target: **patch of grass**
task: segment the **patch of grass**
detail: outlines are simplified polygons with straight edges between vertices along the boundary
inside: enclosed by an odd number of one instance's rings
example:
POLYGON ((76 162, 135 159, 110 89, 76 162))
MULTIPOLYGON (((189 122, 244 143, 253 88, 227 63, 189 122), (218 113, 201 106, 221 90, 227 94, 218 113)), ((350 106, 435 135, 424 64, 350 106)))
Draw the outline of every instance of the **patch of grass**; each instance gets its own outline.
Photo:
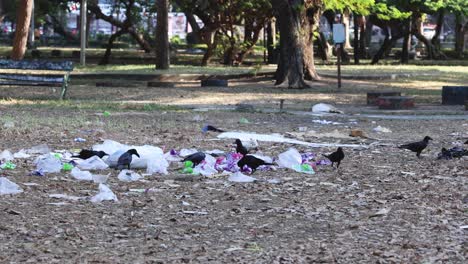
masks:
POLYGON ((8 105, 12 107, 36 109, 38 108, 53 109, 76 110, 85 110, 101 112, 108 111, 182 111, 185 109, 172 105, 163 105, 150 103, 140 104, 142 103, 119 102, 97 101, 78 101, 68 100, 64 101, 56 100, 26 100, 4 99, 0 101, 0 105, 8 105))

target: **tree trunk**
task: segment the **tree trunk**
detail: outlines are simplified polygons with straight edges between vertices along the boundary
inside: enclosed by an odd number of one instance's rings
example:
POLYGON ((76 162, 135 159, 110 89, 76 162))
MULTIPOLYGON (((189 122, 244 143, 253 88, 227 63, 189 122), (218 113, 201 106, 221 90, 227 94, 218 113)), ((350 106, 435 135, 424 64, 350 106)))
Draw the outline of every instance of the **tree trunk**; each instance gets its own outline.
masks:
POLYGON ((435 58, 434 53, 432 42, 431 44, 428 39, 421 33, 422 31, 422 26, 421 28, 422 20, 422 15, 418 13, 413 13, 412 18, 411 32, 419 41, 423 42, 426 48, 427 54, 427 58, 431 60, 435 58))
POLYGON ((52 15, 49 14, 48 16, 47 23, 53 27, 54 32, 62 36, 68 41, 76 41, 78 40, 75 35, 74 35, 67 31, 66 30, 61 22, 56 16, 52 15))
POLYGON ((432 44, 436 50, 440 50, 440 36, 442 31, 444 19, 445 17, 445 11, 442 7, 438 13, 438 15, 436 29, 435 28, 435 33, 431 41, 432 44))
POLYGON ((14 38, 13 47, 11 58, 14 60, 23 60, 26 50, 27 43, 31 17, 32 14, 33 0, 21 0, 18 7, 17 12, 16 30, 14 38))
POLYGON ((169 64, 170 60, 169 51, 168 26, 168 0, 156 0, 157 10, 157 14, 156 37, 156 69, 169 69, 169 64))
POLYGON ((273 64, 277 63, 277 58, 275 50, 276 40, 276 27, 275 25, 276 23, 274 19, 273 19, 267 23, 267 42, 268 64, 273 64))
POLYGON ((468 25, 463 26, 464 21, 463 20, 463 16, 457 13, 456 17, 455 36, 455 50, 457 58, 461 59, 461 58, 465 57, 463 56, 465 40, 464 35, 465 35, 466 27, 468 27, 468 25))
POLYGON ((319 32, 318 39, 318 46, 320 51, 320 55, 323 61, 328 62, 330 58, 331 54, 331 46, 326 38, 326 37, 323 32, 319 32))
POLYGON ((211 59, 214 54, 215 49, 217 46, 218 39, 218 35, 217 31, 213 31, 209 28, 206 26, 199 32, 201 33, 202 41, 207 45, 207 49, 202 59, 201 66, 207 66, 209 63, 211 59))
POLYGON ((404 64, 408 64, 409 62, 409 51, 411 43, 411 20, 409 17, 406 22, 404 27, 404 36, 402 50, 401 59, 401 63, 404 64))
POLYGON ((99 65, 105 65, 109 64, 110 61, 111 51, 113 47, 113 44, 116 39, 122 35, 126 33, 127 32, 122 29, 113 34, 111 36, 109 39, 108 44, 106 48, 106 51, 102 59, 100 60, 99 65))
POLYGON ((342 23, 344 24, 345 30, 345 39, 344 48, 347 49, 351 49, 350 38, 349 39, 350 31, 350 13, 348 9, 345 9, 342 15, 342 23))
POLYGON ((312 86, 305 81, 305 69, 313 71, 309 64, 314 65, 313 54, 305 54, 305 52, 310 52, 311 48, 305 46, 311 43, 307 40, 312 32, 305 30, 310 30, 310 23, 306 16, 306 9, 302 0, 272 0, 272 5, 275 11, 275 15, 279 23, 279 28, 281 36, 280 41, 280 55, 278 67, 275 76, 277 85, 286 85, 290 88, 306 88, 312 86))
POLYGON ((359 38, 360 34, 359 33, 360 26, 359 28, 359 22, 358 15, 354 13, 353 15, 354 25, 354 39, 353 43, 354 55, 354 62, 355 64, 359 64, 360 62, 360 52, 361 50, 359 46, 360 43, 359 38))
POLYGON ((359 40, 359 50, 360 58, 368 58, 366 50, 367 45, 367 35, 368 31, 367 28, 367 24, 366 17, 364 16, 359 16, 358 19, 360 33, 359 40))

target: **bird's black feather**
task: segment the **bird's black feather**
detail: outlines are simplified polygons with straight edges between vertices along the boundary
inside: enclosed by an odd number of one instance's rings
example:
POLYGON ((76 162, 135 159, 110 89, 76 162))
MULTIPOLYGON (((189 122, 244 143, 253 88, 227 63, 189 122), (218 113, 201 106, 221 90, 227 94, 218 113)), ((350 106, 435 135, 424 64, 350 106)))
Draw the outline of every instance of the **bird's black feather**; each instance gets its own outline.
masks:
POLYGON ((324 156, 329 159, 332 163, 332 168, 334 163, 337 163, 337 168, 339 167, 342 160, 344 159, 345 155, 342 148, 341 147, 337 147, 339 148, 334 152, 328 155, 323 154, 323 156, 324 156))

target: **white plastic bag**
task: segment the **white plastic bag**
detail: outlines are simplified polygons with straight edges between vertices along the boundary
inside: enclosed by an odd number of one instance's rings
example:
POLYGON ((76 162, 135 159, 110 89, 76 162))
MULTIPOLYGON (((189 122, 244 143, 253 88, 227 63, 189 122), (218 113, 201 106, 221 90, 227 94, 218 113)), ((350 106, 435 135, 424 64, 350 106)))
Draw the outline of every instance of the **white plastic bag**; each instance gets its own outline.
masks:
POLYGON ((129 182, 136 181, 142 178, 143 177, 139 174, 133 171, 124 169, 124 170, 121 171, 118 176, 118 179, 125 182, 129 182))
POLYGON ((300 153, 294 148, 290 148, 289 150, 280 154, 279 154, 277 163, 282 167, 291 169, 297 172, 299 172, 309 174, 314 174, 315 172, 310 166, 304 167, 302 165, 302 157, 300 153))
POLYGON ((10 161, 14 159, 14 157, 12 153, 8 150, 4 150, 4 151, 0 153, 0 160, 5 161, 10 161))
POLYGON ((46 154, 38 157, 35 162, 38 171, 41 170, 45 173, 55 173, 60 172, 62 168, 62 164, 60 160, 50 154, 46 154))
POLYGON ((204 176, 210 176, 215 174, 219 172, 215 169, 216 160, 213 156, 209 155, 206 155, 204 161, 196 166, 193 170, 193 173, 196 174, 200 174, 204 176))
POLYGON ((102 159, 97 156, 93 156, 91 157, 78 163, 77 167, 83 170, 104 170, 108 168, 109 167, 102 159))
POLYGON ((27 150, 25 151, 29 154, 47 154, 51 152, 49 148, 46 144, 42 144, 40 145, 34 146, 27 150))
POLYGON ((302 157, 298 150, 294 148, 290 148, 285 152, 279 154, 277 164, 281 167, 293 169, 294 166, 301 165, 302 163, 302 157))
POLYGON ((17 194, 23 192, 23 190, 15 183, 11 181, 4 177, 0 177, 0 195, 15 194, 17 194))
POLYGON ((231 174, 228 179, 228 181, 232 182, 247 183, 253 182, 257 181, 257 179, 243 174, 241 172, 237 172, 232 174, 231 174))
POLYGON ((117 202, 118 201, 117 197, 107 185, 101 183, 100 185, 99 183, 99 193, 94 196, 91 198, 91 202, 96 203, 101 203, 99 202, 110 200, 108 201, 113 201, 117 202))
POLYGON ((21 149, 21 150, 13 154, 13 157, 16 158, 28 158, 32 155, 27 154, 25 150, 23 149, 21 149))
POLYGON ((312 112, 317 113, 343 113, 343 112, 339 110, 335 107, 329 104, 321 103, 317 104, 315 104, 312 108, 312 112))
POLYGON ((71 176, 78 180, 91 181, 93 181, 93 176, 91 172, 87 171, 81 171, 78 167, 74 167, 71 171, 71 176))

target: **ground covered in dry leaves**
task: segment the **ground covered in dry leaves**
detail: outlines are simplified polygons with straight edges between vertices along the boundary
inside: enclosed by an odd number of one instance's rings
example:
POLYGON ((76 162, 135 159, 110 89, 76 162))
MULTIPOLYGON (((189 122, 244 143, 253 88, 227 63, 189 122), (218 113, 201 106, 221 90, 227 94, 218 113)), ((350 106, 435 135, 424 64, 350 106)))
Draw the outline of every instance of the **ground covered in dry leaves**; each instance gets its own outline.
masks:
MULTIPOLYGON (((112 175, 108 183, 120 201, 95 204, 88 201, 73 201, 50 198, 49 194, 62 194, 91 197, 97 193, 97 184, 75 180, 67 173, 49 174, 43 177, 27 175, 35 168, 32 159, 16 160, 17 169, 0 171, 1 175, 19 184, 25 190, 21 194, 0 196, 0 263, 7 263, 297 263, 464 263, 468 259, 467 230, 460 227, 467 225, 468 186, 467 159, 435 160, 440 148, 463 143, 468 137, 468 120, 390 120, 366 118, 358 115, 321 117, 283 113, 216 111, 205 112, 164 110, 137 112, 133 111, 113 112, 107 117, 96 111, 27 107, 1 106, 0 150, 8 149, 13 152, 44 143, 55 150, 85 148, 108 139, 135 145, 150 144, 167 149, 196 147, 201 150, 219 149, 230 151, 233 140, 215 140, 216 134, 203 135, 200 130, 203 124, 211 124, 225 129, 287 135, 291 132, 317 131, 314 135, 333 132, 344 136, 340 138, 314 137, 306 133, 300 139, 313 142, 373 144, 368 148, 354 149, 345 148, 346 157, 339 170, 321 165, 314 176, 283 169, 256 172, 255 177, 262 179, 280 179, 282 183, 232 183, 220 175, 210 178, 192 177, 179 174, 181 164, 171 164, 169 175, 154 175, 137 182, 127 183, 117 180, 118 171, 108 170, 112 175), (422 139, 427 134, 434 139, 419 160, 413 153, 395 148, 399 144, 422 139), (346 137, 351 129, 361 129, 369 138, 346 137), (344 123, 339 125, 313 123, 317 118, 344 123), (378 125, 389 128, 391 133, 372 132, 378 125), (77 137, 88 139, 85 143, 73 142, 77 137), (245 117, 250 123, 238 122, 245 117), (144 193, 134 189, 150 189, 144 193)), ((274 157, 294 145, 260 142, 259 151, 274 157)), ((329 153, 335 148, 313 148, 294 146, 301 152, 329 153)))

